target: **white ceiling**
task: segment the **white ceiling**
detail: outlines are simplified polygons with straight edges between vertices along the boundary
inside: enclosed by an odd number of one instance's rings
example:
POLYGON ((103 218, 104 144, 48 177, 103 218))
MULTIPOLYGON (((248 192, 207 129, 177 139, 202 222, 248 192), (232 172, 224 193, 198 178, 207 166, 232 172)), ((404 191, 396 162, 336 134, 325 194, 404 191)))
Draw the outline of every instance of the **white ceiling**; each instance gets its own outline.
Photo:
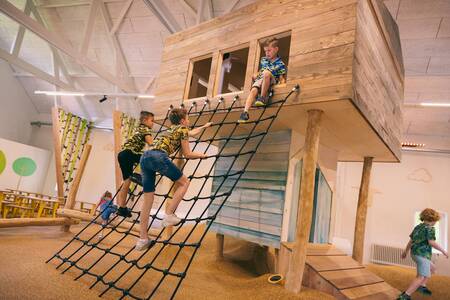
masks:
MULTIPOLYGON (((385 3, 399 26, 406 74, 405 93, 405 103, 434 102, 450 102, 450 0, 386 0, 385 3)), ((153 87, 152 80, 158 73, 164 38, 170 34, 169 30, 143 0, 133 0, 129 9, 115 35, 109 35, 100 12, 96 14, 93 32, 87 55, 89 59, 101 63, 110 73, 115 74, 115 50, 112 39, 117 39, 138 93, 151 93, 153 87)), ((81 49, 90 10, 90 0, 34 0, 37 10, 49 29, 65 39, 76 49, 81 49)), ((450 150, 450 108, 423 108, 404 106, 404 127, 405 139, 420 142, 421 137, 427 136, 426 140, 440 142, 445 139, 450 150)), ((208 3, 212 4, 213 16, 219 16, 232 9, 235 10, 257 0, 146 0, 158 7, 174 26, 184 29, 197 23, 196 11, 200 9, 200 3, 206 3, 203 12, 202 20, 209 19, 208 3)), ((52 75, 54 74, 51 49, 47 43, 27 30, 18 56, 24 60, 52 75)), ((61 57, 78 90, 114 92, 114 86, 73 61, 71 58, 56 50, 61 57)), ((98 97, 77 99, 73 98, 61 98, 61 104, 65 108, 99 122, 110 118, 113 101, 98 103, 98 97)), ((34 95, 34 90, 53 90, 54 86, 32 76, 16 67, 12 69, 23 85, 39 113, 48 114, 54 100, 46 96, 34 95)), ((0 48, 10 51, 19 28, 15 22, 0 13, 0 48)), ((112 24, 116 24, 123 9, 129 0, 103 0, 112 24)), ((137 113, 140 109, 151 108, 149 100, 120 99, 120 109, 132 113, 137 113)), ((9 0, 23 11, 26 0, 9 0)))

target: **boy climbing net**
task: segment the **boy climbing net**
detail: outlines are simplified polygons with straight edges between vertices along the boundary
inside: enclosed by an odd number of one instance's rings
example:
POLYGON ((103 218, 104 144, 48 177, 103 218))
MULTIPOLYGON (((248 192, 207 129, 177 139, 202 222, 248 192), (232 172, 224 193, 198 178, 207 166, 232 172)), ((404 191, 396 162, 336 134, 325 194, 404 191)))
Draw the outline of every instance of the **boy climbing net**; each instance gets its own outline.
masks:
POLYGON ((249 114, 248 112, 253 102, 255 101, 255 106, 260 107, 268 104, 269 98, 269 91, 272 85, 285 82, 286 70, 286 66, 278 55, 279 50, 278 39, 274 38, 270 38, 264 44, 265 57, 261 57, 259 72, 253 76, 253 84, 245 103, 244 111, 242 112, 238 121, 240 123, 248 122, 249 118, 249 114), (260 96, 258 96, 258 92, 260 92, 260 96))

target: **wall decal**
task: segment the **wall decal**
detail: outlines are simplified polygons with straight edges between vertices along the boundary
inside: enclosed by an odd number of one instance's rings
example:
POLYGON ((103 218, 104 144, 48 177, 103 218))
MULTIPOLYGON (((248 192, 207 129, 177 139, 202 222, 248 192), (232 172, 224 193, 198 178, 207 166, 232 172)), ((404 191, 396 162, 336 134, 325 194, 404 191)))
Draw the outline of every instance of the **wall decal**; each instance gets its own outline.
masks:
POLYGON ((408 180, 415 181, 419 181, 423 182, 428 183, 432 181, 432 176, 428 170, 424 168, 419 168, 410 173, 407 177, 408 180))

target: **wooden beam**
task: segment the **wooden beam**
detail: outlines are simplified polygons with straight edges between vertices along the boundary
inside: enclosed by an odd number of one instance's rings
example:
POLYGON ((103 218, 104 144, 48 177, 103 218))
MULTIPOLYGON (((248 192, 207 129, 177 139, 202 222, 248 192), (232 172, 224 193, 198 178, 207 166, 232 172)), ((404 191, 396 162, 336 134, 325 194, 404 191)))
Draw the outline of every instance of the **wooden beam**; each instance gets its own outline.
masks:
POLYGON ((121 123, 122 112, 115 110, 113 112, 113 118, 114 150, 114 156, 115 172, 115 176, 116 190, 119 189, 123 179, 122 176, 121 170, 117 159, 119 151, 120 152, 122 144, 121 123))
POLYGON ((130 92, 134 92, 134 88, 120 80, 112 74, 107 71, 102 65, 90 60, 81 54, 76 50, 66 41, 57 34, 50 31, 38 22, 34 20, 15 7, 14 5, 7 1, 0 1, 0 11, 7 15, 12 19, 25 27, 46 41, 51 45, 73 58, 76 62, 92 71, 101 78, 120 87, 123 91, 130 92))
POLYGON ((71 220, 63 217, 57 218, 43 217, 45 218, 16 218, 0 219, 0 228, 22 227, 29 226, 53 226, 68 225, 72 225, 79 224, 79 220, 71 220))
POLYGON ((64 180, 62 170, 62 162, 61 153, 62 149, 61 144, 60 127, 58 107, 52 107, 52 120, 53 142, 54 148, 55 164, 57 191, 58 197, 64 198, 64 180))
MULTIPOLYGON (((108 35, 111 44, 115 52, 116 63, 116 67, 119 71, 116 75, 124 78, 128 85, 132 86, 135 93, 137 90, 134 80, 129 75, 129 71, 125 56, 117 36, 114 34, 112 35, 108 35)), ((105 27, 108 32, 110 31, 113 25, 109 14, 104 3, 99 1, 99 5, 101 13, 102 14, 105 27)))
POLYGON ((320 134, 322 116, 323 112, 320 110, 308 110, 308 122, 305 142, 301 181, 300 185, 299 202, 297 216, 296 236, 292 254, 292 257, 286 281, 286 287, 290 292, 299 293, 301 288, 306 259, 306 253, 310 234, 313 209, 316 167, 318 158, 318 153, 320 134))
MULTIPOLYGON (((53 0, 51 4, 40 4, 36 5, 38 9, 58 8, 70 7, 77 6, 87 6, 91 4, 91 1, 77 1, 57 0, 59 1, 54 1, 53 0)), ((108 3, 123 2, 123 0, 103 0, 104 3, 108 3)))
MULTIPOLYGON (((57 210, 57 215, 61 216, 66 218, 77 219, 84 221, 90 222, 95 219, 95 217, 87 213, 72 209, 63 208, 57 210)), ((121 229, 127 230, 131 228, 131 232, 138 235, 140 233, 138 225, 128 221, 122 221, 122 223, 118 220, 113 222, 109 225, 116 226, 121 229)), ((159 234, 158 230, 152 229, 148 232, 152 236, 156 236, 159 234)), ((96 224, 102 224, 102 220, 98 217, 95 221, 96 224)))
POLYGON ((205 20, 209 20, 213 18, 214 18, 214 12, 213 7, 212 0, 206 0, 206 7, 207 19, 205 20))
POLYGON ((200 0, 199 2, 199 6, 197 10, 196 23, 197 25, 201 23, 203 19, 203 14, 205 6, 205 4, 206 0, 200 0))
MULTIPOLYGON (((79 187, 85 168, 92 148, 92 145, 88 144, 87 143, 82 153, 81 158, 78 165, 76 174, 69 191, 69 194, 67 200, 65 204, 65 208, 69 209, 73 209, 75 205, 76 198, 79 187)), ((67 225, 63 227, 63 231, 68 231, 70 229, 70 225, 67 225)))
POLYGON ((178 1, 180 4, 191 17, 195 19, 197 15, 197 10, 196 10, 185 0, 178 0, 178 1))
POLYGON ((357 261, 362 264, 364 255, 364 243, 367 212, 370 180, 371 171, 372 167, 373 157, 365 157, 364 160, 363 169, 360 187, 359 196, 356 214, 355 229, 354 233, 353 254, 353 258, 357 261))
POLYGON ((232 2, 231 3, 228 8, 225 12, 225 14, 227 14, 233 11, 233 10, 239 2, 241 0, 235 0, 232 2))
POLYGON ((182 29, 181 27, 173 16, 170 11, 165 5, 163 1, 157 0, 144 0, 144 2, 147 6, 168 30, 172 34, 181 30, 182 29))
POLYGON ((110 35, 115 35, 117 31, 122 23, 130 7, 133 2, 133 0, 128 0, 124 5, 122 8, 122 9, 119 14, 119 17, 116 21, 116 22, 113 26, 109 32, 110 35))
POLYGON ((18 67, 40 79, 66 90, 70 90, 71 86, 68 84, 45 72, 30 64, 19 58, 14 56, 6 51, 0 48, 0 58, 18 67))
POLYGON ((224 255, 224 235, 219 233, 216 233, 216 259, 219 260, 223 259, 224 255))
POLYGON ((99 8, 99 0, 93 0, 90 6, 90 9, 87 21, 85 26, 84 33, 84 37, 81 46, 80 51, 81 55, 85 56, 87 55, 90 42, 94 28, 95 20, 97 15, 97 11, 99 8))
MULTIPOLYGON (((12 45, 12 49, 11 51, 12 55, 17 57, 19 54, 20 50, 23 40, 25 32, 25 29, 22 25, 21 27, 20 25, 19 30, 14 41, 12 45)), ((27 0, 26 3, 24 10, 24 15, 25 13, 28 17, 30 15, 31 9, 31 5, 33 5, 29 2, 32 0, 27 0)))

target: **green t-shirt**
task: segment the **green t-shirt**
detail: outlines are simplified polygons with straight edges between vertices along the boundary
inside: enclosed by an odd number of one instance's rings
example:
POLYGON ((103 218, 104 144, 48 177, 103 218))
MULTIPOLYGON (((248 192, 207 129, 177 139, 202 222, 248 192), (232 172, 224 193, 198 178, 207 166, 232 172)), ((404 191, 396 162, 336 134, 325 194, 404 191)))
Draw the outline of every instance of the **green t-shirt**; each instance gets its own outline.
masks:
POLYGON ((137 127, 136 127, 131 138, 126 141, 122 148, 122 150, 130 149, 133 153, 138 154, 143 154, 143 150, 145 146, 146 142, 145 141, 145 137, 148 135, 152 136, 152 132, 151 128, 143 124, 141 124, 137 127))
POLYGON ((189 131, 187 127, 182 125, 172 125, 163 136, 157 137, 153 142, 153 149, 165 151, 169 156, 176 151, 180 146, 182 140, 188 140, 189 135, 189 131))
POLYGON ((413 255, 420 256, 424 257, 431 260, 432 248, 430 244, 429 246, 428 240, 436 240, 435 233, 435 228, 424 223, 420 223, 422 224, 417 225, 414 229, 410 235, 412 241, 411 252, 413 255))

